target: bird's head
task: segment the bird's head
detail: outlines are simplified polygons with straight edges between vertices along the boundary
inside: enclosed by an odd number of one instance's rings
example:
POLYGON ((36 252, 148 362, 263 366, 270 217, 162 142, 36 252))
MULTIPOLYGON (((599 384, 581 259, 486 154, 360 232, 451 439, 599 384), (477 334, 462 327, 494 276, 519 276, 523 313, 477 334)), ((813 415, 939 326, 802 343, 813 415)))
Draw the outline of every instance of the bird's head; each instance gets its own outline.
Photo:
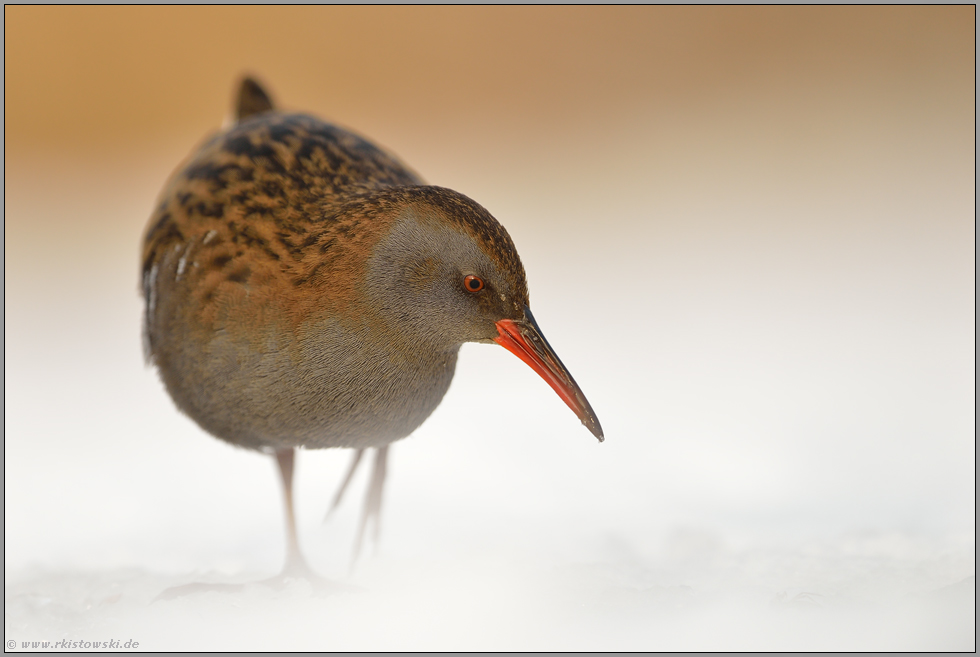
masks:
POLYGON ((444 188, 424 186, 391 190, 377 208, 387 217, 388 228, 372 250, 365 274, 366 293, 393 334, 408 336, 422 349, 454 351, 464 342, 498 343, 515 354, 542 376, 598 439, 603 440, 601 427, 585 396, 544 337, 530 310, 525 272, 513 242, 503 227, 481 206, 465 196, 444 188))

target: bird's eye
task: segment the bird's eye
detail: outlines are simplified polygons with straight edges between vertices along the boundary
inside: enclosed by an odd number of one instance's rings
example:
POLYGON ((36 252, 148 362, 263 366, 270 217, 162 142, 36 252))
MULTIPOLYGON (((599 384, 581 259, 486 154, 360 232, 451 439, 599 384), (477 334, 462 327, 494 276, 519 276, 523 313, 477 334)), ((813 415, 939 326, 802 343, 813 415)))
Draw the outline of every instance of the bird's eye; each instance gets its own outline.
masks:
POLYGON ((468 292, 475 293, 481 291, 485 286, 484 282, 480 277, 473 275, 467 275, 464 279, 463 283, 465 288, 468 292))

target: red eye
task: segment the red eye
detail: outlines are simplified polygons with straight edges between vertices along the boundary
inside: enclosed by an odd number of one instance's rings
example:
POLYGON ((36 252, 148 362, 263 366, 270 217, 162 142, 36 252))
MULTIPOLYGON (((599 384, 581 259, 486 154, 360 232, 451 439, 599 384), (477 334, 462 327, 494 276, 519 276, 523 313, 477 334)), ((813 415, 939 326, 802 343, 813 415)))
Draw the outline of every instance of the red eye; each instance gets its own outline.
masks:
POLYGON ((484 282, 480 277, 473 275, 467 275, 464 279, 463 283, 465 288, 468 292, 475 293, 481 291, 484 287, 484 282))

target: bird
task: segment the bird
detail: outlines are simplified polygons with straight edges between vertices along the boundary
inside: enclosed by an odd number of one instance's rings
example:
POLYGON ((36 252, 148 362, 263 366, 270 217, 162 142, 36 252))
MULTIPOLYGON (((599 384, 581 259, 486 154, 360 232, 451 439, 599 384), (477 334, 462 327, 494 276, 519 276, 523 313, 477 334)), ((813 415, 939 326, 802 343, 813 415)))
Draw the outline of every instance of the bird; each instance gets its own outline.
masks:
POLYGON ((165 184, 142 236, 143 349, 176 406, 210 435, 236 446, 272 455, 278 465, 285 506, 287 557, 280 578, 315 576, 299 549, 293 500, 293 472, 297 449, 349 448, 355 457, 333 503, 338 503, 365 451, 374 449, 375 457, 357 543, 372 519, 376 532, 390 445, 415 431, 437 407, 451 384, 462 343, 500 344, 538 372, 600 442, 605 438, 592 407, 541 331, 530 309, 524 265, 508 232, 485 208, 457 191, 429 184, 393 155, 355 133, 305 113, 280 110, 254 75, 239 81, 231 124, 206 138, 165 184))

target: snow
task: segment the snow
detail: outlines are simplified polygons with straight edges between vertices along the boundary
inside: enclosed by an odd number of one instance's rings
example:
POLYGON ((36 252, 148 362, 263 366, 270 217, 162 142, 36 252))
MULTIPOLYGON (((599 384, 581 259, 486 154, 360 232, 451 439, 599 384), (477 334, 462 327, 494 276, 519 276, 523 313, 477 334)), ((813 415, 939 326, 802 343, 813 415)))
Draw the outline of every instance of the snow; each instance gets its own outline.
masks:
MULTIPOLYGON (((928 588, 968 563, 948 564, 946 559, 907 560, 885 556, 857 559, 835 554, 805 556, 791 552, 731 551, 715 558, 693 585, 669 584, 672 561, 632 561, 611 553, 591 561, 518 560, 494 554, 465 557, 450 553, 450 560, 376 558, 365 563, 347 583, 355 588, 319 594, 306 581, 296 580, 280 591, 254 584, 238 594, 203 593, 167 601, 153 601, 164 588, 190 581, 247 581, 263 574, 245 571, 232 578, 212 572, 174 576, 138 569, 32 572, 7 586, 6 637, 21 640, 137 640, 144 649, 163 650, 682 650, 929 650, 970 651, 974 643, 974 577, 938 589, 928 588), (915 579, 916 585, 895 587, 895 578, 915 579)), ((687 565, 698 571, 704 564, 687 565)))

